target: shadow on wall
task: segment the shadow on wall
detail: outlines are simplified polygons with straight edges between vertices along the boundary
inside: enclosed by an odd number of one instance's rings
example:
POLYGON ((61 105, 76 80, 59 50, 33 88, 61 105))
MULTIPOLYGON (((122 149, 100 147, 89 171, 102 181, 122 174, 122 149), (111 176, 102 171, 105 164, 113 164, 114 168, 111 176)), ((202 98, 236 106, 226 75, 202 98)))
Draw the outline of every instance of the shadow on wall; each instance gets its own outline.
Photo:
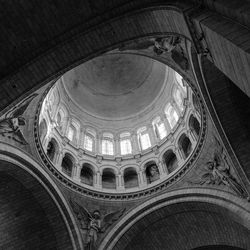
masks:
POLYGON ((0 218, 1 222, 0 227, 0 249, 57 249, 56 238, 44 211, 29 190, 28 190, 17 180, 11 176, 5 173, 1 173, 0 178, 0 199, 1 209, 0 218))

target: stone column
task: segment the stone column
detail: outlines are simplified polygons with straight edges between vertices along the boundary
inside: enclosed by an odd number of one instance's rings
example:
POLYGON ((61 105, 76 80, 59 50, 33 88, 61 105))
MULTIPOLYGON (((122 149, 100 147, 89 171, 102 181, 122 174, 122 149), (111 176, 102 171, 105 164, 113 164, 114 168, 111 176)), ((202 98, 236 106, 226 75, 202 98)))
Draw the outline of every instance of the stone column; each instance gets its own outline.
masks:
POLYGON ((136 155, 137 154, 140 152, 139 146, 137 138, 137 136, 136 132, 132 132, 134 133, 131 133, 131 138, 132 150, 132 154, 136 155))
POLYGON ((114 139, 114 155, 118 156, 119 158, 121 156, 120 145, 120 141, 119 136, 116 136, 114 139))
POLYGON ((79 163, 75 163, 77 164, 74 164, 73 179, 77 181, 78 182, 80 182, 80 177, 81 167, 79 163))
POLYGON ((141 169, 137 172, 138 176, 139 187, 143 188, 147 186, 147 184, 145 172, 145 171, 141 169))
POLYGON ((102 176, 99 170, 98 172, 97 170, 96 175, 95 182, 94 183, 94 187, 98 189, 101 189, 102 187, 102 176))

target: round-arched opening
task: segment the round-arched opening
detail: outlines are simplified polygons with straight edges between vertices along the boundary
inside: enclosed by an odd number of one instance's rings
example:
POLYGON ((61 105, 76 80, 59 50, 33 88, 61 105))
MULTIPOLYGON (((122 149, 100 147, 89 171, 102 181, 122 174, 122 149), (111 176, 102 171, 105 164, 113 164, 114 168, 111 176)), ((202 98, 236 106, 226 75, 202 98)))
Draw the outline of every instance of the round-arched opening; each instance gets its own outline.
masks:
POLYGON ((169 150, 165 152, 163 156, 163 162, 164 162, 168 173, 172 173, 173 172, 177 169, 178 169, 178 161, 176 155, 172 150, 169 150))
POLYGON ((43 142, 48 132, 48 127, 46 122, 44 118, 40 123, 39 126, 40 139, 43 144, 43 142))
POLYGON ((193 92, 192 95, 192 100, 194 107, 196 111, 200 112, 199 106, 199 102, 195 94, 193 92))
POLYGON ((67 152, 63 158, 61 166, 62 166, 62 172, 71 177, 73 172, 74 161, 72 156, 69 154, 67 152))
POLYGON ((199 201, 190 197, 190 202, 184 197, 189 194, 183 194, 182 198, 178 195, 179 202, 173 202, 169 196, 165 196, 163 200, 165 207, 159 200, 144 202, 147 204, 142 204, 139 209, 130 213, 130 217, 125 218, 130 222, 129 228, 126 223, 117 227, 117 231, 113 232, 112 240, 109 243, 114 250, 129 250, 143 249, 147 250, 166 249, 176 250, 181 249, 194 249, 214 245, 218 248, 222 244, 228 246, 246 249, 250 248, 250 234, 248 229, 242 219, 238 217, 238 210, 234 207, 233 212, 222 206, 212 203, 205 202, 207 197, 199 201), (178 235, 178 241, 174 238, 178 235), (225 234, 225 228, 227 229, 225 234))
POLYGON ((145 172, 148 185, 149 184, 159 179, 160 177, 159 168, 158 170, 157 164, 153 161, 151 161, 145 164, 145 172))
POLYGON ((116 177, 113 169, 109 168, 107 168, 103 170, 102 177, 102 186, 103 188, 112 189, 116 189, 116 177))
POLYGON ((49 142, 47 146, 47 154, 49 158, 52 162, 55 162, 56 160, 57 154, 58 156, 59 146, 57 142, 53 137, 49 142))
POLYGON ((196 117, 195 117, 192 115, 191 114, 189 121, 189 126, 191 130, 197 139, 199 137, 200 131, 200 124, 196 117))
POLYGON ((124 169, 124 184, 125 188, 132 188, 137 187, 139 186, 138 179, 138 175, 135 169, 131 167, 124 169))
POLYGON ((80 174, 80 178, 81 182, 88 185, 93 186, 94 178, 93 168, 90 164, 86 163, 85 162, 82 166, 82 168, 80 174))
POLYGON ((179 139, 178 144, 181 151, 183 155, 184 159, 186 159, 190 154, 192 150, 192 145, 190 139, 185 135, 187 134, 183 134, 179 139))

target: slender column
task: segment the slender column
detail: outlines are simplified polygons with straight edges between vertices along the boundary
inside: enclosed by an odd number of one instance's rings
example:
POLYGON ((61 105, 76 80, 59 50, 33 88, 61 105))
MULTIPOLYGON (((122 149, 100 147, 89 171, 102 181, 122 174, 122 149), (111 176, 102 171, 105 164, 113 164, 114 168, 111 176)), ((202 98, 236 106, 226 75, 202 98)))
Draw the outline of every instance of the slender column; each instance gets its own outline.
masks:
POLYGON ((96 143, 95 144, 96 148, 95 152, 96 150, 96 154, 102 154, 101 149, 101 138, 102 138, 100 133, 99 132, 96 136, 96 143))
POLYGON ((80 177, 81 167, 79 163, 76 163, 74 167, 75 171, 73 173, 73 179, 80 182, 80 177))
POLYGON ((114 139, 114 148, 115 150, 114 155, 119 156, 121 156, 120 147, 120 141, 119 136, 116 136, 114 139))
POLYGON ((102 188, 102 176, 100 172, 101 171, 97 171, 96 173, 95 184, 94 182, 94 187, 100 189, 102 188))
POLYGON ((174 152, 176 155, 179 167, 184 161, 185 159, 185 156, 184 156, 182 151, 178 148, 177 147, 174 151, 174 152))
POLYGON ((145 171, 141 169, 137 172, 138 174, 139 187, 143 187, 147 186, 146 176, 145 175, 145 171))
POLYGON ((137 141, 137 136, 136 132, 133 132, 131 135, 132 150, 132 152, 134 155, 139 153, 140 149, 139 151, 138 139, 137 141))
POLYGON ((158 161, 158 165, 157 163, 158 166, 160 177, 162 177, 166 175, 167 173, 166 172, 166 168, 163 167, 162 161, 158 161))
POLYGON ((193 133, 190 129, 187 131, 187 135, 191 142, 192 146, 192 150, 193 150, 197 143, 197 139, 195 135, 194 136, 194 131, 193 133))

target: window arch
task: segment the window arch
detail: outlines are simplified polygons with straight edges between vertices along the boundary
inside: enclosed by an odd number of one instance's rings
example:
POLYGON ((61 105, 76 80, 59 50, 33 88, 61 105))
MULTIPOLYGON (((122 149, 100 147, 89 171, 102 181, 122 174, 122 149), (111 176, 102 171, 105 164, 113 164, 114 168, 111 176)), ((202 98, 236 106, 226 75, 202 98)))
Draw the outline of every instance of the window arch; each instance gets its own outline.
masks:
POLYGON ((192 150, 192 145, 190 140, 184 133, 179 139, 178 143, 179 147, 180 148, 182 153, 185 159, 186 158, 190 155, 190 154, 192 150))
POLYGON ((74 163, 74 158, 69 154, 67 152, 63 158, 62 163, 61 167, 62 165, 62 171, 66 174, 71 177, 72 175, 74 163))
POLYGON ((124 184, 125 188, 130 188, 137 187, 139 186, 138 179, 138 175, 136 171, 133 167, 129 167, 124 170, 124 184))
POLYGON ((82 166, 81 173, 80 171, 80 176, 81 182, 88 185, 93 186, 94 179, 94 175, 93 168, 90 164, 86 163, 85 162, 82 166))
POLYGON ((49 142, 47 148, 47 154, 49 158, 52 162, 55 162, 56 161, 56 157, 58 154, 59 150, 59 146, 57 142, 53 137, 49 142))
POLYGON ((67 138, 72 142, 76 142, 76 134, 77 132, 75 127, 71 124, 68 129, 67 138))
POLYGON ((178 167, 178 162, 177 158, 175 154, 172 150, 169 150, 165 152, 163 156, 163 162, 164 162, 167 169, 169 173, 171 173, 177 169, 178 167))
POLYGON ((179 118, 178 114, 173 106, 169 103, 166 107, 165 109, 165 113, 168 121, 170 125, 171 129, 176 125, 179 119, 179 118))
POLYGON ((43 144, 44 139, 46 136, 48 132, 48 127, 46 122, 44 118, 40 123, 39 125, 40 139, 43 144))
POLYGON ((132 147, 131 140, 131 136, 129 132, 125 132, 120 135, 120 145, 121 155, 125 155, 132 154, 132 147))
POLYGON ((192 92, 192 97, 193 105, 195 109, 195 110, 199 112, 199 102, 197 96, 193 93, 192 92))
POLYGON ((60 112, 57 113, 56 122, 59 127, 61 126, 62 119, 62 117, 60 113, 60 112))
POLYGON ((191 130, 196 137, 197 138, 198 138, 200 131, 200 124, 196 117, 195 117, 192 115, 191 114, 189 121, 189 126, 191 130))
POLYGON ((165 125, 163 121, 162 122, 160 117, 157 117, 157 119, 156 117, 152 123, 155 134, 158 139, 162 139, 167 136, 167 133, 165 125))
POLYGON ((113 135, 109 133, 105 133, 103 134, 102 145, 102 154, 107 155, 114 155, 114 148, 113 135))
POLYGON ((88 133, 85 133, 84 138, 84 149, 85 149, 91 152, 93 151, 94 141, 94 139, 92 135, 88 133))
POLYGON ((107 168, 103 170, 102 177, 102 186, 103 188, 114 189, 116 188, 116 177, 113 169, 109 168, 107 168))
POLYGON ((185 85, 184 84, 184 80, 182 76, 176 72, 175 73, 175 77, 178 84, 186 94, 187 90, 187 89, 185 85))
POLYGON ((160 177, 159 170, 156 163, 153 161, 151 161, 145 164, 145 172, 147 180, 148 185, 149 184, 159 179, 160 177))
POLYGON ((184 97, 182 93, 178 87, 174 89, 173 93, 173 97, 175 102, 180 110, 181 111, 185 110, 184 109, 184 102, 183 104, 184 97))
POLYGON ((149 148, 150 146, 151 148, 151 144, 149 135, 147 131, 147 128, 145 127, 141 127, 143 128, 138 129, 137 134, 137 136, 139 144, 141 150, 145 150, 149 148))

